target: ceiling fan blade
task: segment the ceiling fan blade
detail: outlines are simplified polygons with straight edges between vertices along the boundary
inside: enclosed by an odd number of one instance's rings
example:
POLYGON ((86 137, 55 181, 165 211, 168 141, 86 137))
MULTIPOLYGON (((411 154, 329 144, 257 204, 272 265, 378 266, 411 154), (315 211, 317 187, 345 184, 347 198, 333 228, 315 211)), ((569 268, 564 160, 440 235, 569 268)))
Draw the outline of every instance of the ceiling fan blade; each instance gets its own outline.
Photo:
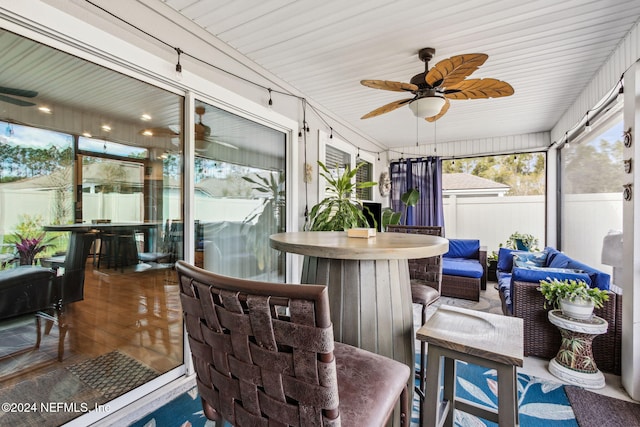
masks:
POLYGON ((470 54, 457 55, 439 62, 432 68, 428 72, 425 79, 428 85, 432 87, 442 87, 447 88, 462 81, 480 67, 489 57, 485 54, 476 53, 470 54))
POLYGON ((412 92, 418 90, 418 88, 416 85, 409 83, 391 81, 383 80, 362 80, 361 83, 362 85, 373 88, 393 91, 397 91, 401 92, 406 91, 412 92))
POLYGON ((433 122, 437 120, 443 116, 448 110, 450 107, 450 102, 449 100, 445 98, 445 103, 440 111, 437 115, 429 117, 426 117, 425 120, 429 122, 433 122))
POLYGON ((508 83, 503 81, 491 78, 485 78, 483 79, 471 79, 463 81, 453 86, 447 88, 444 94, 445 98, 454 99, 472 99, 495 98, 513 95, 514 91, 513 87, 508 83))
POLYGON ((0 94, 0 101, 2 101, 13 104, 19 106, 23 106, 23 107, 36 105, 35 103, 18 99, 9 97, 4 95, 0 94))
POLYGON ((38 92, 30 90, 26 90, 6 87, 0 86, 0 93, 17 96, 32 98, 38 95, 38 92))
POLYGON ((395 101, 378 108, 372 111, 361 117, 361 119, 365 119, 377 116, 394 110, 408 103, 414 99, 412 98, 395 101))

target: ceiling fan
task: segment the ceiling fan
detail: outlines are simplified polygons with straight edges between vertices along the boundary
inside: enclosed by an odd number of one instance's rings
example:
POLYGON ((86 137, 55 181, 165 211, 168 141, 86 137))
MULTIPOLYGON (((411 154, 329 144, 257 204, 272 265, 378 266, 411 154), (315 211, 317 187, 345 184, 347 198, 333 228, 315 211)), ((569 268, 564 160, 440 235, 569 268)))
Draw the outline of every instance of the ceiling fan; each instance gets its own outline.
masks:
POLYGON ((487 60, 488 55, 480 53, 457 55, 439 62, 430 70, 427 65, 435 53, 435 48, 423 48, 418 53, 419 58, 425 63, 425 71, 412 77, 409 83, 381 80, 362 80, 361 84, 370 88, 413 93, 413 97, 392 102, 376 109, 363 116, 362 119, 374 117, 394 110, 405 105, 409 107, 417 117, 423 117, 430 122, 436 121, 446 113, 450 106, 449 99, 477 99, 502 97, 511 95, 515 92, 511 84, 492 78, 466 79, 487 60))
MULTIPOLYGON (((195 112, 199 117, 199 121, 194 125, 194 130, 196 146, 196 150, 201 151, 207 149, 207 143, 213 143, 234 149, 239 149, 235 145, 218 140, 211 136, 211 128, 202 122, 202 116, 205 112, 205 106, 198 106, 195 108, 195 112)), ((180 135, 179 126, 171 126, 167 127, 146 128, 138 132, 143 135, 149 136, 168 137, 172 138, 180 135)))
POLYGON ((35 103, 16 98, 14 96, 29 98, 33 98, 37 96, 38 92, 30 90, 19 89, 1 86, 0 87, 0 101, 2 101, 13 104, 19 106, 31 106, 36 105, 35 103))

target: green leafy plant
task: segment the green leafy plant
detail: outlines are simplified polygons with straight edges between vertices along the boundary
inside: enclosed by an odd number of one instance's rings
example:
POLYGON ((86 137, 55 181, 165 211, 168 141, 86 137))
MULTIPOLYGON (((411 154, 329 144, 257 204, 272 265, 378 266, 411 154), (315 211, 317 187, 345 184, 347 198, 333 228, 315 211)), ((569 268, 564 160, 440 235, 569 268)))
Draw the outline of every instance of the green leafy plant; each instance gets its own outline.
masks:
POLYGON ((539 243, 538 239, 534 236, 530 234, 522 234, 516 231, 510 235, 506 243, 506 247, 512 249, 524 250, 531 251, 536 251, 538 250, 537 246, 539 243))
POLYGON ((400 199, 404 206, 404 212, 396 212, 389 208, 385 208, 382 213, 382 226, 385 231, 388 225, 395 225, 400 224, 402 219, 404 218, 406 226, 406 221, 408 209, 409 206, 415 206, 419 200, 420 194, 418 190, 414 189, 410 189, 402 194, 400 199))
POLYGON ((556 278, 547 278, 550 280, 541 280, 539 289, 545 299, 544 308, 551 307, 556 309, 560 307, 560 300, 567 299, 573 302, 581 300, 594 302, 594 308, 601 308, 606 300, 608 302, 609 296, 607 291, 596 288, 590 288, 587 283, 581 280, 567 279, 560 280, 556 278))
POLYGON ((360 163, 353 170, 348 165, 342 174, 338 173, 335 178, 322 162, 318 160, 318 164, 324 172, 319 172, 327 182, 326 188, 328 196, 312 207, 309 216, 310 220, 309 231, 343 231, 356 227, 368 227, 368 221, 365 215, 361 203, 354 199, 356 189, 372 187, 378 183, 371 181, 355 183, 355 179, 358 169, 366 163, 360 163))
POLYGON ((260 270, 263 271, 268 268, 274 271, 278 253, 270 247, 268 237, 271 233, 284 231, 285 225, 285 176, 284 171, 270 173, 268 178, 255 173, 255 178, 247 176, 241 177, 246 181, 253 184, 253 189, 265 195, 259 208, 257 208, 244 219, 245 223, 251 224, 247 238, 247 248, 255 254, 260 270))

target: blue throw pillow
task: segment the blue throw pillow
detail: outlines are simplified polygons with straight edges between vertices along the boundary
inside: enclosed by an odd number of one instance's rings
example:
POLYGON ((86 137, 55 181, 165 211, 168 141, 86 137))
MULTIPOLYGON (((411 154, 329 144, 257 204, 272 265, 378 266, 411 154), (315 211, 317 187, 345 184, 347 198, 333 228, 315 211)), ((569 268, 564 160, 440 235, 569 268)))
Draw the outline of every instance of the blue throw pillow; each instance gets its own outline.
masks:
POLYGON ((514 249, 504 248, 499 248, 498 257, 497 270, 505 272, 511 272, 513 268, 513 254, 522 252, 514 249))
POLYGON ((518 252, 513 254, 513 267, 544 267, 546 264, 547 256, 547 252, 518 252))

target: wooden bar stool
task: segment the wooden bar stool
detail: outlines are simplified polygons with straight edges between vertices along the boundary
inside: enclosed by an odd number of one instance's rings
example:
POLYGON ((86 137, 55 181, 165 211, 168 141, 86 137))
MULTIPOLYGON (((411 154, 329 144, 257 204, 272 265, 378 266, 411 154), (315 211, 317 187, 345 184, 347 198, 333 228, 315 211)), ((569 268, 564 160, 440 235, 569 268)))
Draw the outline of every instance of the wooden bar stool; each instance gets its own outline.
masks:
POLYGON ((519 425, 517 389, 517 367, 523 366, 523 321, 519 318, 498 315, 444 305, 441 305, 436 312, 417 332, 417 338, 428 343, 428 352, 425 398, 423 404, 424 419, 423 426, 454 426, 454 409, 463 411, 496 423, 502 427, 514 427, 519 425), (456 396, 456 359, 497 370, 498 379, 498 410, 488 409, 456 396), (441 380, 444 380, 443 401, 440 401, 441 380), (441 374, 444 365, 444 375, 441 374))

